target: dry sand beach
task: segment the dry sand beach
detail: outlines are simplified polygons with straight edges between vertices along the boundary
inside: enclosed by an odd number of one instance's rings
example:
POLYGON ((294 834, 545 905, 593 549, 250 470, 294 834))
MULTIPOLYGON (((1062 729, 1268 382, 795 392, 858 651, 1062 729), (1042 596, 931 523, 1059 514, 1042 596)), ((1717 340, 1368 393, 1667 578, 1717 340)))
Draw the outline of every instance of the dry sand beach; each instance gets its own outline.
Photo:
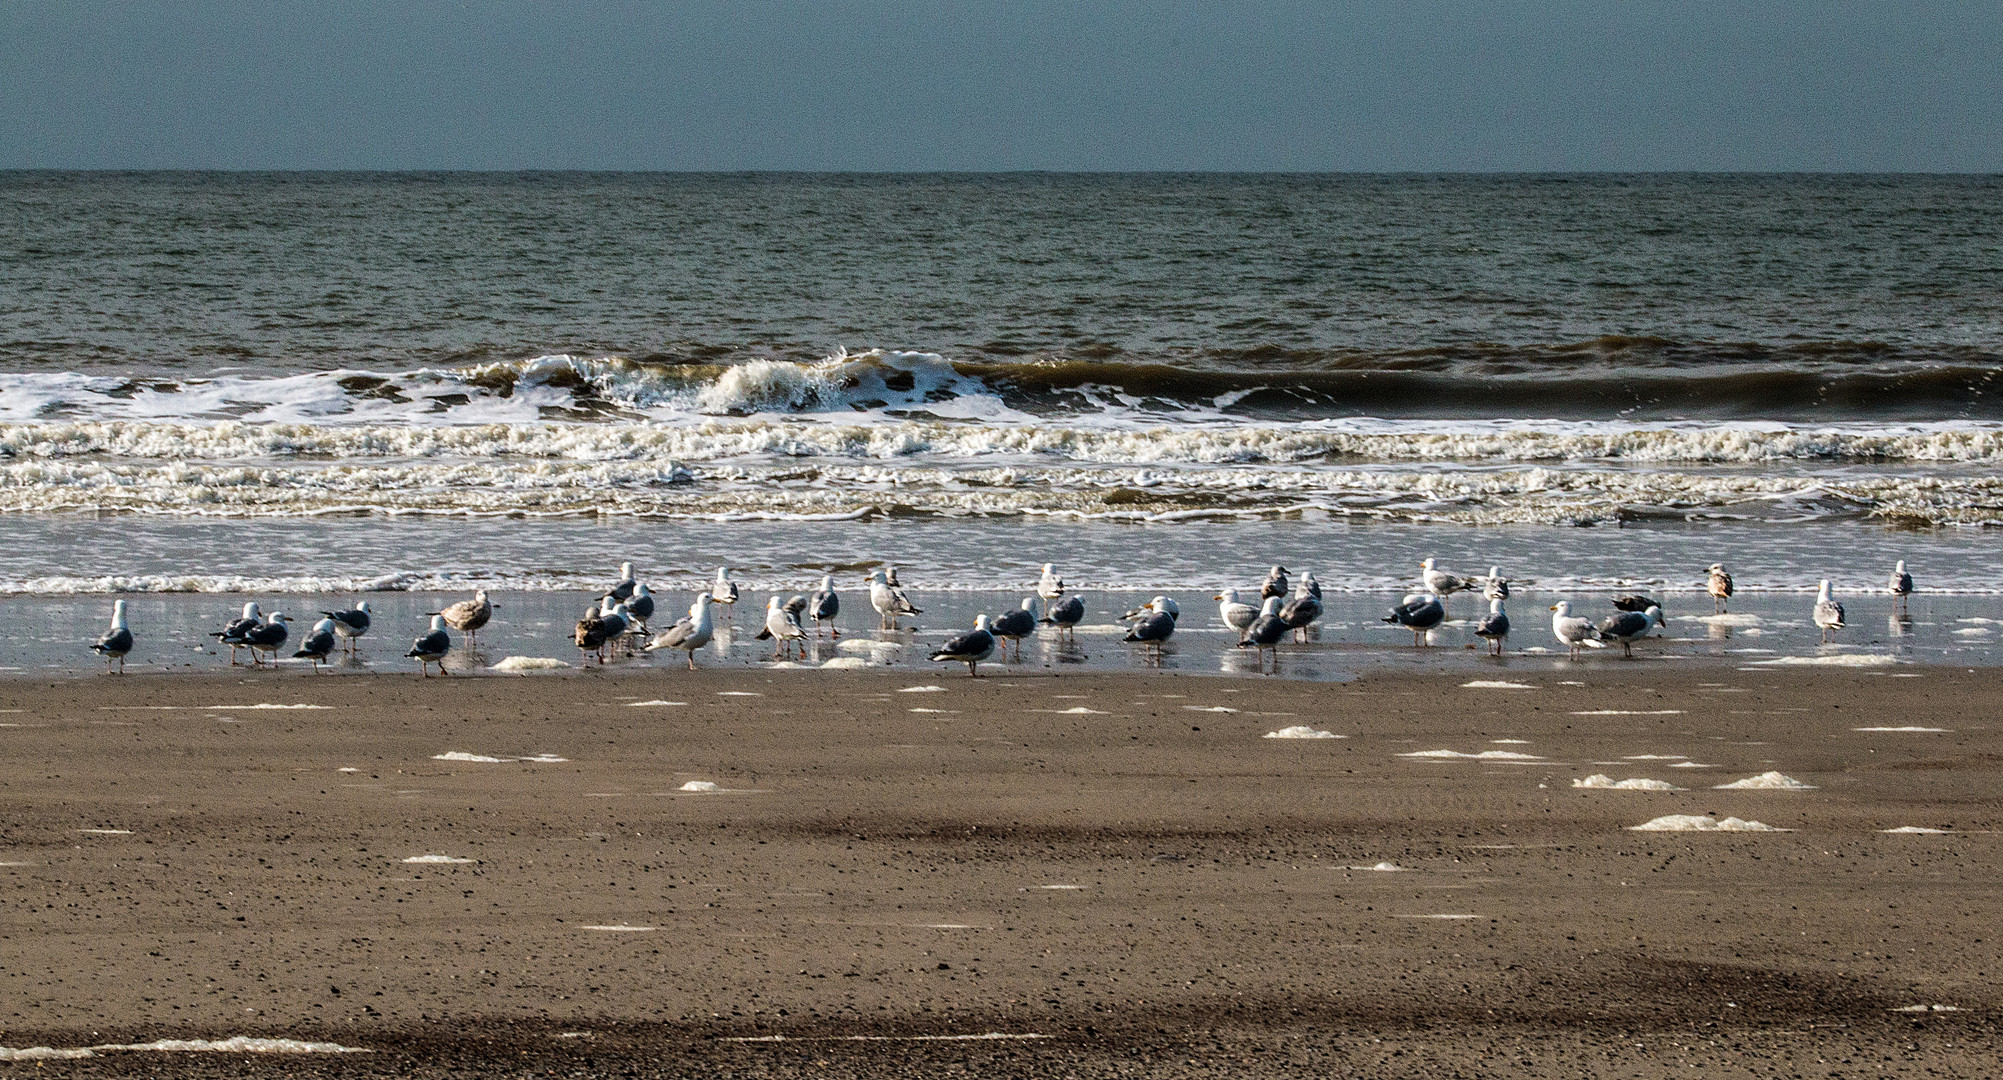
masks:
POLYGON ((1992 1075, 1997 1061, 2000 725, 2003 672, 1930 668, 1883 673, 1678 668, 1634 663, 1522 677, 1523 690, 1399 673, 1341 685, 1152 675, 966 677, 742 671, 433 679, 215 675, 1 682, 0 1045, 19 1051, 245 1036, 329 1042, 368 1053, 240 1054, 107 1049, 5 1067, 77 1074, 326 1074, 1295 1076, 1992 1075), (1758 822, 1779 832, 1633 831, 1675 815, 1758 822), (1576 788, 1594 776, 1661 781, 1680 791, 1576 788), (1267 738, 1292 727, 1332 738, 1267 738))

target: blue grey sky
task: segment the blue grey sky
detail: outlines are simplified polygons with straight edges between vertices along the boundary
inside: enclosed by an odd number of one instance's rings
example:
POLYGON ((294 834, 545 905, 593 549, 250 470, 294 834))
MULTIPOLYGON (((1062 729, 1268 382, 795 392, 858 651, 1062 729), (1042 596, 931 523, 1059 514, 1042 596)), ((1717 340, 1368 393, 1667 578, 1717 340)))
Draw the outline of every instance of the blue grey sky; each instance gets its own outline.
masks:
POLYGON ((2003 4, 1781 0, 1514 3, 1501 0, 958 3, 897 0, 701 2, 213 2, 14 0, 0 4, 0 168, 847 170, 1678 170, 2003 171, 2003 4))

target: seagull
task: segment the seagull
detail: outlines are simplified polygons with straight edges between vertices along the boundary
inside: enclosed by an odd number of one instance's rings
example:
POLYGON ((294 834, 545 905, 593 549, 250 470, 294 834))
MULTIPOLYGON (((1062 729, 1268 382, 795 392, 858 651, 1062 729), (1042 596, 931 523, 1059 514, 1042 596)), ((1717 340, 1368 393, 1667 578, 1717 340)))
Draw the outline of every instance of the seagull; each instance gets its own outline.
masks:
POLYGON ((644 635, 644 631, 632 620, 626 603, 616 601, 613 595, 609 593, 602 597, 598 615, 605 632, 605 644, 624 647, 627 655, 633 655, 634 649, 628 637, 644 635))
POLYGON ((354 651, 359 638, 366 634, 370 626, 371 616, 369 602, 365 600, 358 603, 354 609, 337 611, 321 611, 322 616, 333 619, 335 625, 334 629, 337 636, 346 642, 348 651, 354 651))
POLYGON ((244 604, 240 617, 232 620, 219 632, 211 632, 209 636, 217 638, 231 648, 231 665, 237 665, 237 650, 245 646, 244 635, 262 624, 261 612, 256 601, 244 604))
POLYGON ((326 617, 316 622, 302 640, 300 649, 293 654, 293 658, 309 658, 317 672, 321 663, 331 654, 337 644, 335 622, 331 617, 326 617))
POLYGON ((1845 612, 1843 606, 1832 598, 1830 579, 1823 579, 1820 583, 1817 599, 1812 612, 1813 621, 1822 631, 1822 641, 1826 644, 1833 640, 1836 632, 1845 627, 1845 612))
POLYGON ((1890 577, 1888 584, 1888 590, 1895 599, 1895 605, 1900 611, 1905 608, 1907 598, 1913 591, 1913 579, 1907 571, 1905 562, 1899 559, 1890 577))
POLYGON ((637 585, 634 572, 634 564, 630 562, 623 562, 620 567, 620 580, 609 590, 610 594, 615 600, 622 601, 627 599, 633 595, 637 585))
POLYGON ((1715 613, 1726 613, 1728 606, 1728 601, 1734 592, 1734 581, 1722 563, 1714 563, 1708 569, 1706 588, 1708 593, 1714 597, 1715 613))
POLYGON ((133 648, 134 638, 127 624, 127 604, 125 600, 115 600, 109 628, 89 648, 107 659, 107 674, 112 674, 112 664, 116 662, 118 674, 123 674, 124 658, 133 648))
POLYGON ((989 628, 992 633, 1002 639, 1001 643, 1005 653, 1011 641, 1015 644, 1016 657, 1020 660, 1020 639, 1035 634, 1039 618, 1038 597, 1024 598, 1019 609, 1007 612, 992 621, 989 628))
POLYGON ((1308 593, 1308 586, 1312 581, 1312 574, 1303 577, 1300 590, 1279 609, 1279 616, 1295 634, 1298 641, 1305 643, 1307 628, 1323 615, 1323 606, 1319 598, 1308 593))
POLYGON ((783 605, 786 611, 804 628, 809 602, 808 598, 804 595, 796 593, 787 598, 783 605))
POLYGON ((445 627, 445 619, 442 613, 432 613, 429 631, 414 639, 411 649, 405 654, 407 658, 417 658, 420 662, 420 670, 424 677, 429 678, 429 664, 438 663, 441 676, 449 675, 442 661, 451 649, 451 639, 445 627))
POLYGON ((1491 565, 1488 575, 1483 584, 1483 596, 1491 601, 1510 599, 1510 584, 1508 579, 1501 577, 1498 566, 1491 565))
POLYGON ((739 596, 738 586, 728 578, 727 567, 719 566, 715 579, 710 591, 712 603, 734 605, 739 596))
POLYGON ((1270 568, 1267 578, 1262 584, 1260 592, 1261 600, 1275 596, 1283 598, 1289 593, 1288 572, 1284 567, 1276 565, 1270 568))
POLYGON ((1667 626, 1659 606, 1651 605, 1643 612, 1626 611, 1603 619, 1598 625, 1597 632, 1602 640, 1616 641, 1620 643, 1626 657, 1632 658, 1632 642, 1647 634, 1655 625, 1667 626))
POLYGON ((779 659, 790 654, 792 642, 799 640, 803 659, 806 653, 804 631, 796 616, 788 609, 780 596, 774 595, 769 598, 764 627, 755 636, 756 640, 775 640, 775 651, 772 658, 779 659))
MULTIPOLYGON (((817 589, 811 597, 809 611, 816 624, 816 634, 819 635, 823 625, 832 623, 840 612, 840 601, 832 583, 831 575, 824 574, 817 589)), ((839 637, 839 629, 829 626, 832 637, 839 637)))
POLYGON ((1067 633, 1075 638, 1075 626, 1083 620, 1085 609, 1083 596, 1073 594, 1049 605, 1042 621, 1056 626, 1061 633, 1067 633))
POLYGON ((1661 608, 1662 602, 1645 594, 1625 594, 1611 599, 1611 605, 1621 612, 1644 613, 1650 608, 1661 608))
POLYGON ((440 615, 448 626, 465 634, 470 646, 475 639, 478 630, 489 622, 493 608, 484 589, 478 589, 471 600, 459 601, 442 609, 440 615))
POLYGON ((1581 647, 1589 644, 1598 647, 1593 641, 1596 631, 1590 619, 1573 616, 1571 602, 1563 599, 1549 608, 1553 612, 1552 631, 1558 642, 1568 648, 1573 659, 1578 658, 1581 647))
POLYGON ((1443 605, 1446 597, 1455 592, 1472 590, 1475 586, 1473 582, 1435 568, 1435 558, 1429 557, 1421 563, 1421 579, 1427 591, 1441 598, 1443 605))
POLYGON ((1312 571, 1305 571, 1296 590, 1296 595, 1306 595, 1311 596, 1319 602, 1322 598, 1322 588, 1312 571))
POLYGON ((605 662, 604 650, 607 642, 616 636, 617 632, 623 632, 623 624, 616 628, 606 620, 598 607, 591 607, 575 625, 574 640, 579 649, 595 655, 602 666, 605 662))
POLYGON ((687 652, 688 668, 694 671, 693 654, 712 640, 714 628, 710 594, 705 592, 697 595, 687 615, 646 646, 648 652, 664 649, 679 649, 687 652))
POLYGON ((996 649, 996 638, 989 628, 987 616, 983 614, 976 617, 974 629, 966 633, 954 636, 942 644, 929 658, 934 661, 964 662, 968 664, 971 677, 978 677, 977 664, 991 656, 996 649))
POLYGON ((867 580, 872 606, 879 612, 881 629, 897 630, 897 620, 900 616, 920 614, 922 610, 913 606, 902 590, 889 580, 890 574, 883 568, 872 570, 867 580))
POLYGON ((1253 648, 1258 650, 1260 669, 1264 672, 1264 653, 1272 649, 1275 666, 1277 670, 1277 644, 1291 628, 1283 615, 1279 597, 1266 597, 1259 613, 1238 643, 1238 648, 1253 648))
POLYGON ((1424 646, 1426 634, 1445 620, 1445 611, 1441 597, 1430 593, 1408 594, 1399 606, 1392 608, 1382 621, 1401 625, 1414 632, 1414 646, 1424 646))
POLYGON ((1062 596, 1065 591, 1065 584, 1061 577, 1056 574, 1052 563, 1044 563, 1042 569, 1041 576, 1036 589, 1038 596, 1047 601, 1054 600, 1062 596))
POLYGON ((258 656, 259 651, 270 653, 275 664, 277 650, 285 643, 289 633, 287 626, 289 618, 281 612, 274 612, 259 625, 242 635, 242 643, 250 649, 254 665, 262 666, 258 656))
POLYGON ((885 564, 883 568, 887 584, 893 588, 897 588, 901 589, 901 584, 895 567, 889 564, 885 564))
MULTIPOLYGON (((1490 598, 1488 614, 1478 619, 1473 630, 1475 635, 1487 640, 1492 647, 1492 654, 1498 656, 1502 654, 1504 642, 1510 630, 1510 623, 1504 608, 1504 598, 1490 598)), ((1492 581, 1495 575, 1491 574, 1492 581)))
POLYGON ((1259 614, 1259 608, 1241 602, 1239 590, 1228 588, 1212 597, 1219 602, 1220 619, 1229 628, 1238 631, 1242 637, 1259 614))
POLYGON ((1143 609, 1146 613, 1133 626, 1123 640, 1130 643, 1139 642, 1148 650, 1154 663, 1160 664, 1163 643, 1174 633, 1178 615, 1173 601, 1165 597, 1157 596, 1143 609))
POLYGON ((647 630, 646 624, 656 610, 656 602, 648 586, 643 583, 635 586, 634 594, 626 603, 628 617, 636 624, 639 631, 644 634, 647 630))

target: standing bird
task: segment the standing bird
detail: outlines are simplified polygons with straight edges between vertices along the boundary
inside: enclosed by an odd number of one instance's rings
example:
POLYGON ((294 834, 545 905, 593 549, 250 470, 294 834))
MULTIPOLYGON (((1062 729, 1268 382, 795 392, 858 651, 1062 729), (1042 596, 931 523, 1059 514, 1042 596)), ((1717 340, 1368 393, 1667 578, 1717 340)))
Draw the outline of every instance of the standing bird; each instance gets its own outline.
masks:
POLYGON ((788 609, 780 596, 774 595, 769 598, 764 627, 754 636, 756 640, 775 640, 775 649, 772 658, 776 660, 790 655, 793 641, 800 642, 802 658, 806 656, 805 633, 796 615, 788 609))
POLYGON ((633 632, 633 625, 626 613, 625 604, 617 601, 613 595, 609 593, 600 598, 598 617, 604 637, 605 645, 625 648, 628 653, 632 652, 631 643, 625 639, 633 632))
POLYGON ((1165 597, 1156 596, 1140 611, 1140 617, 1122 640, 1129 643, 1141 643, 1148 651, 1153 663, 1160 664, 1163 644, 1173 634, 1177 622, 1178 612, 1173 601, 1165 597))
POLYGON ((1296 591, 1296 595, 1307 595, 1318 601, 1322 600, 1322 589, 1316 577, 1312 571, 1304 571, 1296 591))
POLYGON ((720 566, 717 571, 715 580, 710 589, 712 603, 734 605, 740 595, 737 584, 729 578, 727 567, 720 566))
POLYGON ((1037 597, 1024 598, 1019 609, 1006 612, 990 623, 990 631, 1000 638, 1005 654, 1009 644, 1014 643, 1016 658, 1020 660, 1020 639, 1036 634, 1039 614, 1037 597))
POLYGON ((872 605, 880 614, 880 629, 898 630, 897 620, 900 616, 920 614, 922 609, 914 607, 902 590, 889 580, 889 575, 884 569, 880 568, 871 572, 867 580, 872 605))
POLYGON ((1473 582, 1435 568, 1435 558, 1429 557, 1420 563, 1422 582, 1428 592, 1440 598, 1443 606, 1446 598, 1455 592, 1472 590, 1475 586, 1473 582))
POLYGON ((936 662, 963 662, 968 664, 971 677, 978 677, 977 664, 991 657, 996 647, 996 638, 989 628, 987 616, 983 614, 977 617, 972 631, 949 638, 929 658, 936 662))
POLYGON ((237 650, 246 646, 245 635, 263 623, 258 603, 253 601, 245 604, 239 617, 230 621, 221 631, 211 632, 209 636, 220 639, 221 643, 230 646, 231 665, 237 665, 237 650))
POLYGON ((1219 602, 1219 612, 1221 621, 1229 628, 1238 631, 1242 637, 1260 613, 1258 608, 1243 602, 1237 589, 1228 588, 1212 597, 1219 602))
POLYGON ((635 577, 634 564, 630 562, 623 562, 620 567, 620 580, 609 589, 610 595, 617 601, 624 601, 633 595, 638 583, 635 577))
POLYGON ((274 612, 262 623, 243 635, 243 644, 250 649, 254 665, 262 666, 258 655, 261 651, 269 653, 275 665, 278 650, 287 639, 289 632, 287 626, 289 618, 281 612, 274 612))
POLYGON ((1046 601, 1056 600, 1064 594, 1066 586, 1061 577, 1056 574, 1052 563, 1044 563, 1036 591, 1038 596, 1046 601))
POLYGON ((714 632, 714 623, 709 593, 705 592, 697 596, 687 615, 646 646, 648 652, 664 649, 680 649, 687 653, 688 668, 694 671, 693 653, 711 642, 714 632))
POLYGON ((1068 634, 1075 638, 1075 627, 1082 621, 1085 611, 1084 597, 1074 594, 1051 603, 1046 610, 1045 617, 1040 621, 1056 626, 1061 634, 1068 634))
POLYGON ((1913 580, 1903 560, 1899 560, 1890 576, 1888 590, 1895 600, 1895 609, 1901 611, 1905 610, 1907 598, 1913 591, 1913 580))
POLYGON ((1510 630, 1510 623, 1504 608, 1504 598, 1490 598, 1488 613, 1477 620, 1473 631, 1475 635, 1489 642, 1492 654, 1498 656, 1502 655, 1504 642, 1510 630))
POLYGON ((1660 601, 1645 594, 1625 594, 1611 599, 1612 606, 1618 610, 1624 612, 1644 613, 1650 608, 1658 608, 1662 606, 1660 601))
MULTIPOLYGON (((615 635, 612 625, 603 616, 599 607, 591 607, 577 623, 574 630, 574 642, 579 649, 596 657, 602 667, 605 662, 604 647, 615 635)), ((623 633, 623 625, 617 629, 623 633)))
POLYGON ((1282 610, 1279 597, 1266 597, 1259 613, 1238 643, 1238 648, 1253 648, 1258 650, 1260 670, 1264 673, 1264 657, 1267 650, 1272 650, 1275 669, 1277 669, 1277 645, 1291 627, 1281 614, 1282 610))
POLYGON ((113 662, 117 664, 117 673, 123 674, 124 658, 133 648, 134 639, 127 622, 127 605, 125 600, 115 600, 109 628, 89 647, 107 660, 107 674, 111 674, 113 662))
POLYGON ((1552 605, 1549 610, 1553 611, 1552 628, 1554 636, 1559 643, 1567 647, 1573 659, 1577 659, 1581 648, 1593 640, 1596 631, 1590 619, 1573 616, 1571 601, 1565 600, 1552 605))
POLYGON ((321 663, 332 653, 337 643, 335 621, 330 617, 326 617, 316 622, 302 640, 300 649, 293 654, 293 658, 308 658, 317 672, 321 663))
POLYGON ((1498 566, 1491 566, 1488 575, 1483 584, 1483 596, 1491 601, 1500 600, 1506 600, 1510 598, 1510 581, 1500 575, 1498 566))
POLYGON ((1734 591, 1733 579, 1722 563, 1714 563, 1708 569, 1706 590, 1714 599, 1714 613, 1725 613, 1728 608, 1728 602, 1734 591))
POLYGON ((1837 631, 1845 628, 1845 612, 1843 606, 1832 598, 1830 579, 1823 579, 1820 583, 1817 599, 1812 612, 1813 621, 1822 631, 1822 642, 1826 644, 1832 641, 1837 631))
MULTIPOLYGON (((1295 632, 1297 641, 1305 642, 1308 627, 1323 615, 1323 606, 1318 596, 1309 593, 1308 587, 1313 580, 1311 573, 1304 576, 1299 591, 1279 609, 1278 615, 1288 627, 1295 632)), ((1278 598, 1268 598, 1269 602, 1278 598)))
POLYGON ((1269 597, 1280 597, 1284 599, 1289 592, 1288 571, 1282 566, 1276 565, 1270 568, 1266 580, 1262 583, 1260 591, 1261 601, 1269 597))
POLYGON ((351 652, 356 651, 358 639, 367 633, 371 623, 370 605, 368 601, 360 601, 354 609, 335 611, 321 611, 322 616, 333 620, 335 634, 346 643, 347 650, 351 652))
POLYGON ((448 626, 466 635, 469 646, 476 640, 477 631, 490 620, 493 608, 484 589, 477 589, 472 599, 457 602, 442 609, 440 615, 448 626))
POLYGON ((442 660, 451 651, 451 639, 445 627, 445 619, 441 613, 432 613, 429 631, 414 639, 411 649, 405 654, 407 658, 419 659, 421 673, 424 677, 429 678, 429 665, 435 663, 439 665, 441 676, 449 675, 442 660))
POLYGON ((656 611, 656 601, 648 586, 643 583, 636 585, 633 596, 626 602, 627 614, 642 635, 647 634, 647 622, 656 611))
POLYGON ((1440 597, 1430 593, 1408 594, 1399 606, 1392 608, 1382 621, 1403 626, 1414 632, 1414 647, 1423 646, 1428 632, 1441 624, 1445 618, 1445 609, 1440 597))
POLYGON ((1627 658, 1633 658, 1632 643, 1644 636, 1655 626, 1666 626, 1660 607, 1651 605, 1643 612, 1625 611, 1602 620, 1597 627, 1597 633, 1601 640, 1618 642, 1622 647, 1627 658))
POLYGON ((817 637, 825 625, 830 631, 830 637, 839 638, 839 629, 830 625, 840 612, 839 598, 832 584, 831 575, 824 574, 817 589, 810 599, 809 612, 816 624, 817 637))

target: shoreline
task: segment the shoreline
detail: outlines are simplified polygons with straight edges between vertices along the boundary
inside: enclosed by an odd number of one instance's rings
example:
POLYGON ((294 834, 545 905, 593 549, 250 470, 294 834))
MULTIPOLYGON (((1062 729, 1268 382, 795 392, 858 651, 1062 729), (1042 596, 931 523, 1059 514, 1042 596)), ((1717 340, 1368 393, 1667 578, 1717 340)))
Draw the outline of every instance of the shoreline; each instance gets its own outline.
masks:
MULTIPOLYGON (((1967 1073, 2003 1048, 1994 1028, 2003 807, 1993 781, 2003 750, 2003 671, 1910 667, 1899 680, 1850 671, 1706 671, 1703 682, 1669 683, 1661 666, 1527 674, 1528 690, 1467 687, 1468 674, 1369 673, 1349 684, 1101 673, 964 680, 875 672, 696 671, 535 680, 297 679, 237 674, 0 682, 0 807, 0 958, 10 999, 0 1047, 70 1047, 232 1034, 330 1040, 373 1054, 258 1055, 259 1067, 307 1075, 564 1066, 598 1072, 915 1075, 962 1064, 1000 1074, 1283 1075, 1334 1064, 1395 1076, 1458 1068, 1487 1075, 1655 1074, 1854 1054, 1967 1073), (1675 814, 1762 822, 1787 832, 1633 832, 1633 825, 1675 814), (1594 773, 1669 781, 1681 792, 1574 789, 1594 773), (849 1037, 995 1033, 1050 1035, 1050 1039, 882 1042, 849 1037), (1809 789, 1717 789, 1774 771, 1809 789), (1298 725, 1340 738, 1266 739, 1298 725)), ((90 1073, 230 1071, 238 1055, 112 1051, 59 1066, 90 1073)))

